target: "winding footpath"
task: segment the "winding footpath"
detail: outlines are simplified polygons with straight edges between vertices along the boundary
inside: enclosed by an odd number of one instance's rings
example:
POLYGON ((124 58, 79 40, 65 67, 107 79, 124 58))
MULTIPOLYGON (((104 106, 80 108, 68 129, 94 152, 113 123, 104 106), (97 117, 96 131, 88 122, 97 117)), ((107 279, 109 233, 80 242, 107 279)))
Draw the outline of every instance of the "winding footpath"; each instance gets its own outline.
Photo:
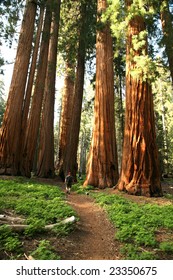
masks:
POLYGON ((70 206, 76 211, 80 219, 77 223, 76 229, 67 237, 62 239, 60 255, 61 255, 63 259, 82 260, 116 260, 120 259, 119 248, 119 243, 115 239, 115 229, 111 223, 110 223, 104 210, 94 203, 92 198, 87 195, 81 195, 74 193, 67 196, 67 201, 70 206))

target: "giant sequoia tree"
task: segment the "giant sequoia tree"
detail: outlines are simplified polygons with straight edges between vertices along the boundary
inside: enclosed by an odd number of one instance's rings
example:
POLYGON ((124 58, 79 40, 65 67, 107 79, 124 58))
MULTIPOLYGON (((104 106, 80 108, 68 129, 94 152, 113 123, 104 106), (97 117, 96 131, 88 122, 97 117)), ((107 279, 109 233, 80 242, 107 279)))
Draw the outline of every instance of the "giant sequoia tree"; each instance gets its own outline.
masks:
POLYGON ((24 143, 22 148, 21 169, 21 173, 26 176, 30 177, 33 166, 35 153, 36 151, 38 137, 40 124, 40 119, 44 94, 45 82, 46 74, 48 59, 49 41, 52 16, 52 0, 48 0, 46 3, 46 11, 44 23, 43 32, 40 50, 38 67, 37 71, 37 75, 35 85, 29 117, 26 131, 24 139, 24 143))
MULTIPOLYGON (((77 5, 75 11, 72 9, 73 14, 76 21, 69 21, 67 25, 67 31, 70 36, 71 40, 66 45, 65 49, 67 53, 66 58, 66 63, 73 69, 75 64, 74 61, 76 61, 76 73, 74 83, 74 97, 73 94, 73 85, 72 76, 67 78, 65 82, 69 82, 70 86, 65 88, 65 94, 63 97, 63 102, 61 120, 60 142, 59 151, 59 156, 58 171, 62 178, 63 178, 70 169, 75 179, 78 167, 77 162, 77 153, 79 138, 80 125, 82 104, 84 85, 84 80, 86 57, 86 53, 92 50, 94 45, 93 38, 93 32, 95 36, 95 34, 93 30, 95 26, 93 23, 96 10, 95 1, 88 1, 85 0, 81 1, 74 1, 73 5, 77 5), (69 32, 74 25, 73 33, 69 32), (76 18, 75 17, 76 11, 77 9, 78 14, 76 18), (71 27, 69 31, 68 26, 69 22, 71 27), (74 55, 74 50, 77 52, 74 55), (65 108, 66 105, 69 108, 65 108), (72 115, 70 112, 72 109, 72 115), (73 40, 76 39, 76 42, 73 40)), ((71 1, 67 1, 67 7, 71 7, 71 1)))
POLYGON ((77 170, 78 170, 77 161, 77 151, 79 139, 80 124, 81 116, 82 102, 83 98, 84 82, 85 67, 86 47, 86 23, 87 7, 87 3, 85 0, 81 5, 81 21, 79 37, 78 51, 77 58, 77 65, 75 83, 74 90, 74 94, 72 112, 72 121, 70 131, 70 141, 68 142, 67 151, 67 160, 65 168, 65 174, 67 174, 68 170, 71 170, 72 174, 75 178, 77 170))
POLYGON ((71 64, 73 63, 66 62, 66 68, 65 73, 64 86, 62 98, 62 106, 60 124, 59 148, 58 155, 58 162, 57 167, 58 173, 61 177, 63 180, 65 177, 65 171, 67 163, 67 147, 70 140, 70 130, 72 122, 72 111, 74 95, 74 86, 75 66, 71 64))
POLYGON ((148 80, 144 75, 145 74, 142 68, 140 69, 139 63, 140 59, 147 58, 147 45, 146 24, 142 13, 136 7, 136 1, 134 4, 132 0, 126 0, 127 9, 129 13, 128 20, 127 43, 126 66, 126 104, 125 125, 123 151, 121 175, 117 186, 119 190, 124 190, 131 194, 150 196, 158 196, 162 194, 159 169, 158 157, 158 153, 156 145, 156 140, 154 119, 154 115, 152 95, 151 86, 148 80), (138 44, 134 44, 137 38, 138 44))
POLYGON ((37 30, 34 47, 32 55, 32 59, 28 76, 29 76, 28 78, 26 90, 25 97, 23 104, 22 121, 22 134, 21 136, 23 140, 23 135, 25 134, 25 130, 27 125, 27 121, 30 105, 31 98, 33 86, 34 84, 35 71, 36 67, 38 54, 39 48, 40 40, 42 29, 44 17, 44 5, 41 5, 40 9, 40 13, 38 25, 37 30))
MULTIPOLYGON (((99 188, 112 187, 115 185, 118 179, 118 169, 117 156, 115 134, 114 102, 113 61, 113 54, 112 41, 109 24, 107 24, 103 27, 97 31, 96 54, 96 91, 94 113, 94 123, 92 139, 90 152, 87 169, 87 176, 84 185, 88 185, 89 184, 99 188)), ((98 13, 100 16, 102 12, 106 10, 107 4, 107 0, 98 0, 98 13)))
POLYGON ((52 25, 52 29, 50 41, 48 60, 46 80, 45 83, 45 87, 44 100, 42 116, 40 134, 40 140, 38 160, 37 167, 37 176, 42 177, 54 177, 54 108, 55 92, 56 72, 57 50, 58 41, 59 23, 60 12, 60 8, 61 0, 54 0, 53 5, 54 3, 54 8, 52 25))
POLYGON ((29 63, 31 51, 34 28, 35 17, 37 5, 37 1, 31 1, 27 0, 26 6, 23 18, 20 34, 17 51, 13 73, 9 93, 7 104, 4 116, 1 130, 0 149, 0 173, 17 175, 19 171, 20 157, 20 143, 22 116, 22 109, 25 90, 26 81, 28 72, 29 63))

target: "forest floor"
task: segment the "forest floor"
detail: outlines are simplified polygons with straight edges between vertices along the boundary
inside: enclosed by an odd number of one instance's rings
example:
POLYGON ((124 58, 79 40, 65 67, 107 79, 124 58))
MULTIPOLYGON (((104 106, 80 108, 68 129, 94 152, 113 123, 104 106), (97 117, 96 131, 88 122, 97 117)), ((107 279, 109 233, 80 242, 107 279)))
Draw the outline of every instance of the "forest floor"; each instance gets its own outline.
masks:
MULTIPOLYGON (((122 258, 119 252, 120 250, 120 242, 115 240, 115 229, 108 219, 107 214, 99 205, 95 204, 93 198, 86 194, 79 194, 72 191, 71 194, 66 194, 66 198, 67 202, 75 211, 79 217, 79 221, 77 221, 75 228, 70 234, 64 237, 53 237, 49 238, 49 239, 56 249, 61 258, 65 260, 117 260, 122 258)), ((38 181, 59 186, 65 193, 65 185, 60 180, 42 179, 38 179, 38 181)))
MULTIPOLYGON (((116 230, 109 220, 106 212, 98 205, 94 203, 94 199, 89 195, 85 194, 78 194, 75 192, 71 192, 71 194, 66 196, 67 201, 77 213, 79 220, 76 225, 75 230, 65 237, 61 237, 57 239, 57 237, 52 237, 51 242, 57 249, 58 253, 61 257, 61 259, 68 260, 114 260, 123 259, 120 253, 120 249, 122 245, 122 243, 115 239, 115 234, 116 230)), ((166 204, 171 202, 164 197, 152 198, 147 197, 135 196, 128 195, 124 193, 120 193, 125 197, 137 203, 155 203, 161 205, 166 204)), ((164 194, 169 194, 173 195, 173 185, 168 182, 163 182, 162 187, 164 194)), ((60 181, 55 181, 48 180, 49 184, 55 184, 61 187, 61 188, 65 193, 65 188, 64 184, 60 181)), ((109 194, 119 194, 119 191, 111 189, 106 189, 101 191, 103 191, 109 194)), ((97 189, 96 192, 100 192, 97 189)), ((45 183, 47 180, 44 180, 45 183)))
POLYGON ((86 195, 81 195, 73 193, 67 196, 67 200, 68 202, 76 212, 79 217, 79 221, 74 231, 67 237, 61 239, 61 243, 58 244, 59 250, 59 254, 63 259, 84 260, 114 260, 121 259, 120 252, 119 254, 120 244, 115 239, 115 229, 108 219, 107 215, 104 210, 93 202, 93 199, 86 195))
MULTIPOLYGON (((79 219, 76 223, 74 230, 65 236, 59 236, 49 233, 44 236, 44 234, 35 236, 33 239, 24 237, 22 238, 25 252, 27 256, 32 252, 40 240, 44 238, 51 242, 56 252, 61 258, 63 260, 119 260, 123 259, 123 255, 121 255, 121 251, 122 243, 115 238, 116 229, 109 220, 108 215, 105 210, 95 203, 94 199, 90 193, 82 194, 73 191, 68 196, 66 193, 66 201, 75 211, 79 219)), ((166 196, 173 195, 173 183, 170 181, 163 181, 162 186, 164 197, 153 198, 129 195, 114 189, 96 190, 91 192, 98 193, 103 192, 106 194, 117 194, 122 196, 127 199, 140 204, 146 203, 164 205, 169 205, 173 203, 170 199, 166 198, 166 196)), ((65 191, 65 185, 59 178, 53 179, 39 179, 34 178, 34 181, 43 183, 50 185, 59 186, 64 193, 65 191)), ((160 232, 159 239, 165 238, 166 233, 166 239, 169 233, 165 232, 160 232)), ((3 179, 13 179, 5 175, 3 179)), ((166 256, 162 255, 160 259, 166 259, 166 256)))

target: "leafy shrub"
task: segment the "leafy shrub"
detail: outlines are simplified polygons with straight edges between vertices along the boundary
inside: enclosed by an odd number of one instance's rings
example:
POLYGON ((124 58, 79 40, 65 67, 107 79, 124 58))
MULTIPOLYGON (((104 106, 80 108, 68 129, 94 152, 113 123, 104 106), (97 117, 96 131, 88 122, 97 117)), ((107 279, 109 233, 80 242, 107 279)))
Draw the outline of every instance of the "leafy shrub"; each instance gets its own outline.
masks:
POLYGON ((53 232, 54 232, 59 236, 65 236, 69 234, 73 229, 74 226, 70 223, 65 224, 61 223, 60 223, 53 228, 53 232))
POLYGON ((25 230, 24 233, 29 236, 34 236, 34 234, 43 232, 44 231, 45 221, 40 219, 34 218, 30 218, 28 219, 27 220, 28 226, 25 230))
POLYGON ((8 236, 5 240, 4 245, 4 249, 11 252, 15 252, 18 251, 18 252, 20 251, 21 243, 18 238, 17 236, 8 236))
POLYGON ((9 226, 7 225, 1 225, 0 228, 0 246, 1 250, 5 250, 9 252, 20 252, 21 248, 21 243, 17 235, 18 234, 13 233, 9 226))
POLYGON ((94 189, 94 187, 89 185, 85 187, 81 184, 81 182, 78 183, 73 185, 72 187, 72 191, 74 191, 78 193, 79 194, 85 194, 90 191, 94 189))
POLYGON ((123 246, 120 251, 121 251, 122 254, 125 255, 126 258, 130 260, 152 260, 156 258, 155 254, 151 253, 153 252, 145 251, 141 251, 141 249, 136 246, 129 244, 127 244, 123 246))
POLYGON ((60 258, 59 256, 55 254, 53 248, 50 244, 50 242, 46 240, 42 240, 42 242, 41 240, 38 247, 35 251, 31 252, 32 257, 37 260, 59 260, 60 258))
POLYGON ((170 253, 173 253, 173 242, 172 242, 164 241, 166 242, 161 242, 159 248, 163 251, 170 253))

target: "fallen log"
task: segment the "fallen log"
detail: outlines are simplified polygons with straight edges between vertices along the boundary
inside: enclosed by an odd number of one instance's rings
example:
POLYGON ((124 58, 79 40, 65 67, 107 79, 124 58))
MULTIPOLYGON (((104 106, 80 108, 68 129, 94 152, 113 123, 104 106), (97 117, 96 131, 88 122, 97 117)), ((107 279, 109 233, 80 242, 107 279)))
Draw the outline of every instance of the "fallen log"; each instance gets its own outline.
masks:
POLYGON ((75 216, 72 216, 63 220, 58 223, 47 225, 46 224, 45 229, 50 229, 54 228, 54 227, 59 225, 60 224, 74 223, 76 220, 75 216))
MULTIPOLYGON (((56 226, 60 225, 61 224, 74 223, 76 220, 75 216, 71 216, 71 217, 65 219, 57 223, 53 224, 46 225, 42 228, 45 230, 51 230, 56 226)), ((9 227, 16 232, 21 232, 28 228, 29 226, 30 225, 22 224, 8 224, 9 227)))
POLYGON ((25 221, 25 219, 18 217, 13 217, 6 215, 0 215, 0 222, 3 221, 1 222, 5 221, 3 222, 19 223, 24 223, 25 221))

